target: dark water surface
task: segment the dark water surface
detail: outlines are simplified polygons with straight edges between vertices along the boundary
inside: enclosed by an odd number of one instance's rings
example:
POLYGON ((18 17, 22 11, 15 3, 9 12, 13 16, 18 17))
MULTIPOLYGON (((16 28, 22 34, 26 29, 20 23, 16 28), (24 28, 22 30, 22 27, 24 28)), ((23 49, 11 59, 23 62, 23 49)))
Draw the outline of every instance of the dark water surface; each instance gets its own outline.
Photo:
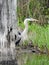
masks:
POLYGON ((16 60, 12 60, 8 61, 2 61, 1 60, 0 65, 18 65, 16 60))

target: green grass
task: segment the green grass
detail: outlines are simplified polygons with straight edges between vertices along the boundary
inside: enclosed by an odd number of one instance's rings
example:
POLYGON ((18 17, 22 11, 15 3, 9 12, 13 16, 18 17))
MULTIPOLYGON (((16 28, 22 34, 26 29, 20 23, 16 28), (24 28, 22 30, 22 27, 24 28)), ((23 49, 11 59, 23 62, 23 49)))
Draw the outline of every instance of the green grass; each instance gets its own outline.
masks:
POLYGON ((46 26, 46 27, 38 25, 39 24, 31 24, 33 25, 29 26, 29 31, 33 30, 32 31, 32 37, 30 37, 33 41, 34 45, 35 44, 37 43, 39 46, 44 45, 46 44, 49 48, 49 25, 46 26))
POLYGON ((30 54, 28 57, 28 58, 25 64, 23 65, 49 65, 49 56, 45 55, 40 55, 34 54, 30 54))
POLYGON ((23 53, 19 55, 18 58, 20 65, 49 65, 49 55, 44 55, 46 54, 41 55, 43 54, 39 54, 27 53, 23 53), (20 61, 21 61, 21 62, 20 63, 20 61))
MULTIPOLYGON (((39 46, 43 45, 47 45, 48 49, 49 47, 49 25, 45 26, 47 25, 43 26, 42 26, 38 24, 32 23, 34 24, 29 25, 28 32, 29 34, 28 35, 30 40, 32 40, 34 44, 38 44, 39 46), (31 31, 31 35, 30 33, 31 31)), ((24 29, 24 24, 23 23, 19 23, 19 26, 22 28, 20 29, 24 29)))
MULTIPOLYGON (((49 49, 49 24, 46 25, 48 26, 44 25, 46 26, 42 26, 38 24, 32 23, 34 24, 29 25, 28 32, 29 40, 32 40, 34 44, 38 44, 40 48, 41 46, 46 44, 49 49)), ((34 54, 23 54, 25 55, 24 57, 24 60, 26 58, 25 56, 28 56, 27 57, 26 63, 22 65, 49 65, 49 56, 47 55, 34 54)), ((22 23, 18 23, 20 28, 23 29, 24 29, 24 26, 23 21, 22 23)), ((26 44, 28 43, 26 42, 25 42, 26 44)))

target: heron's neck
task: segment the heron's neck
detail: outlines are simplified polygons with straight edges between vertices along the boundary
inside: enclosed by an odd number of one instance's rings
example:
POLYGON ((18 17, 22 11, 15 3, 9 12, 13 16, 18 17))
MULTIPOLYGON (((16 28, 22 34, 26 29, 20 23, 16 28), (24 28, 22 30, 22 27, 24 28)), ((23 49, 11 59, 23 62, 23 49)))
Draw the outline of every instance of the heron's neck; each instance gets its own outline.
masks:
POLYGON ((26 23, 24 31, 25 30, 27 33, 28 31, 28 23, 27 25, 26 23))

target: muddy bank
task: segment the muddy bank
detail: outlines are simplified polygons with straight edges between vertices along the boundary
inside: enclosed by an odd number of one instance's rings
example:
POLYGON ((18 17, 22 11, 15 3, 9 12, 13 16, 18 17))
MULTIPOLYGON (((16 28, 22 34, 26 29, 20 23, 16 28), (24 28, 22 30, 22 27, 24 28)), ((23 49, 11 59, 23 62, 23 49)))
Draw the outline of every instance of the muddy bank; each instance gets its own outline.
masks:
POLYGON ((45 54, 49 55, 49 49, 45 46, 42 45, 42 48, 39 47, 36 45, 29 44, 31 45, 28 45, 16 46, 16 53, 32 53, 41 54, 45 54))
POLYGON ((20 46, 16 46, 16 57, 18 65, 25 65, 28 59, 28 57, 30 61, 33 55, 34 56, 35 54, 35 58, 37 56, 41 56, 41 58, 43 54, 43 56, 46 55, 44 56, 49 56, 49 50, 45 47, 42 48, 44 49, 40 49, 38 46, 32 45, 24 45, 20 46))

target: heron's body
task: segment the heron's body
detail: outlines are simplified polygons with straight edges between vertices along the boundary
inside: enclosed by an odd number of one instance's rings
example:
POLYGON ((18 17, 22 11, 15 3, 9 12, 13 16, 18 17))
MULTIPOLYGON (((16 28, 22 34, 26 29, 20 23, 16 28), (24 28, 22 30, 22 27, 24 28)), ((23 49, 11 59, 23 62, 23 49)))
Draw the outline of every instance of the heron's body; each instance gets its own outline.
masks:
POLYGON ((25 28, 21 35, 21 39, 24 41, 25 40, 27 40, 28 35, 27 37, 28 27, 26 28, 25 26, 25 28))
POLYGON ((21 38, 24 42, 24 40, 28 40, 28 34, 27 36, 28 30, 28 21, 38 21, 38 20, 31 18, 26 18, 24 21, 25 28, 23 32, 21 34, 21 38))
MULTIPOLYGON (((28 31, 28 21, 38 21, 36 19, 30 18, 26 18, 24 21, 25 28, 23 32, 22 33, 18 32, 18 35, 15 37, 19 36, 18 37, 18 39, 16 37, 15 42, 15 45, 19 45, 19 44, 22 39, 23 43, 25 40, 28 40, 28 33, 27 35, 28 31)), ((13 36, 14 39, 13 33, 11 36, 13 36)))

